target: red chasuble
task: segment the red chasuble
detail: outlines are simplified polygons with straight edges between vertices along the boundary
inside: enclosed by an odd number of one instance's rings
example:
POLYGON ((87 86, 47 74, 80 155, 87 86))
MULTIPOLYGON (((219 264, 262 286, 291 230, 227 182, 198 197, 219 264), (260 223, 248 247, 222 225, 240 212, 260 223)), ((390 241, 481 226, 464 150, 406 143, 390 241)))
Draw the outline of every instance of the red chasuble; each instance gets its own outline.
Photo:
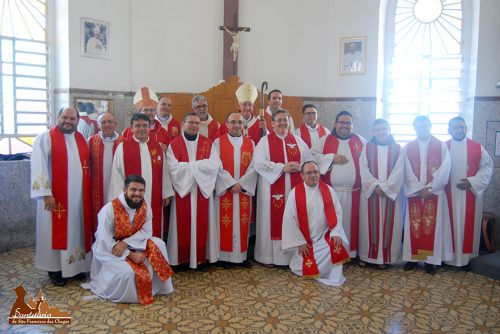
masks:
POLYGON ((207 125, 208 131, 208 137, 212 142, 221 135, 220 130, 219 131, 220 126, 218 122, 214 119, 212 119, 212 121, 207 125))
MULTIPOLYGON (((51 148, 52 147, 51 157, 52 179, 52 193, 56 203, 52 213, 52 248, 59 250, 67 250, 68 220, 68 177, 68 160, 66 143, 64 135, 56 125, 50 129, 51 148)), ((75 131, 74 134, 82 168, 83 215, 85 248, 85 252, 89 252, 91 247, 92 235, 91 212, 90 189, 89 152, 87 144, 84 138, 79 132, 75 131)))
MULTIPOLYGON (((233 246, 232 242, 233 234, 233 193, 227 190, 224 195, 220 197, 220 202, 219 206, 220 218, 219 224, 220 228, 220 249, 223 251, 233 252, 233 246)), ((248 233, 251 214, 250 207, 251 197, 240 192, 239 197, 240 221, 240 238, 241 252, 247 252, 248 233)), ((229 172, 232 177, 235 178, 234 163, 234 148, 228 137, 230 135, 226 134, 219 138, 220 142, 220 157, 223 165, 223 169, 229 172)), ((254 150, 252 141, 249 137, 244 137, 240 152, 240 169, 238 178, 244 175, 252 160, 254 150)))
MULTIPOLYGON (((369 242, 369 250, 368 257, 374 259, 378 258, 379 247, 380 225, 380 198, 374 191, 368 200, 368 220, 369 242)), ((384 262, 391 262, 391 244, 393 232, 395 202, 388 197, 386 197, 384 212, 385 211, 383 226, 383 256, 384 262)), ((371 142, 367 143, 366 152, 369 171, 378 180, 378 145, 371 142)), ((400 145, 393 143, 388 146, 387 177, 389 177, 399 156, 400 150, 400 145)))
MULTIPOLYGON (((125 208, 119 199, 115 198, 112 202, 115 220, 114 225, 115 239, 120 241, 133 235, 139 231, 146 222, 147 210, 147 205, 145 200, 140 208, 135 211, 132 225, 130 218, 125 208)), ((127 257, 126 261, 133 268, 135 275, 136 287, 139 301, 143 306, 154 302, 152 294, 152 280, 148 270, 144 263, 136 264, 127 257)), ((153 269, 156 273, 163 283, 174 274, 168 262, 164 257, 157 245, 150 239, 148 239, 144 252, 153 269)))
MULTIPOLYGON (((147 143, 150 154, 153 185, 146 184, 146 187, 151 187, 151 205, 153 216, 153 236, 161 238, 162 236, 162 224, 163 202, 162 193, 164 156, 160 144, 150 138, 147 143)), ((139 143, 134 138, 130 138, 123 141, 123 155, 125 171, 125 176, 133 174, 142 175, 140 148, 139 143)))
MULTIPOLYGON (((175 200, 177 217, 178 259, 179 263, 188 263, 190 260, 191 218, 191 194, 189 193, 182 199, 176 191, 175 200)), ((204 197, 199 188, 197 186, 196 227, 196 237, 197 235, 196 245, 197 263, 204 263, 206 260, 206 248, 208 232, 209 206, 209 199, 204 197)), ((183 136, 180 136, 171 142, 172 151, 179 162, 189 162, 189 157, 186 145, 183 136)), ((196 160, 210 159, 212 141, 202 135, 198 135, 198 139, 196 156, 196 160)))
POLYGON ((169 141, 173 140, 174 139, 179 136, 181 131, 180 132, 181 127, 180 122, 173 118, 168 122, 167 129, 166 129, 169 135, 169 141))
MULTIPOLYGON (((410 225, 411 251, 412 259, 419 260, 426 260, 428 256, 433 256, 438 196, 432 195, 430 199, 424 201, 420 196, 408 197, 408 205, 410 225)), ((426 164, 427 172, 426 183, 432 182, 433 174, 441 165, 441 142, 432 135, 427 150, 426 164)), ((418 139, 407 144, 407 153, 415 176, 420 180, 420 168, 421 160, 418 139)))
MULTIPOLYGON (((309 230, 307 206, 307 201, 305 187, 304 183, 302 182, 295 187, 295 202, 297 210, 297 216, 299 223, 299 228, 307 243, 308 249, 309 247, 310 256, 303 258, 303 277, 312 278, 316 278, 320 276, 314 255, 313 245, 309 230)), ((324 205, 324 212, 329 227, 324 236, 325 239, 330 248, 330 252, 332 264, 335 265, 342 264, 349 261, 350 257, 342 243, 339 247, 335 247, 333 239, 330 238, 330 232, 335 228, 338 223, 334 204, 329 188, 324 182, 320 181, 318 185, 324 205)))
MULTIPOLYGON (((358 247, 359 223, 359 207, 361 183, 359 163, 359 158, 361 154, 363 146, 363 143, 358 135, 352 134, 349 140, 349 146, 355 169, 355 181, 353 185, 352 193, 351 216, 350 251, 356 251, 358 247)), ((339 140, 335 135, 331 134, 326 137, 322 154, 328 154, 330 153, 337 154, 339 144, 339 140)), ((326 174, 322 176, 322 180, 329 185, 332 186, 331 179, 331 169, 326 174)))
MULTIPOLYGON (((312 143, 310 133, 305 123, 299 128, 300 130, 300 135, 301 137, 308 146, 310 148, 312 147, 312 143)), ((320 138, 326 135, 326 132, 324 127, 318 123, 317 125, 318 129, 318 133, 319 137, 320 138)))
MULTIPOLYGON (((466 202, 464 231, 463 250, 463 254, 469 254, 473 252, 474 223, 475 219, 476 195, 469 189, 466 190, 466 202)), ((466 176, 469 177, 475 176, 480 167, 481 155, 481 144, 467 138, 467 172, 466 176)), ((452 239, 454 236, 454 230, 455 228, 453 218, 453 213, 452 209, 453 205, 453 201, 451 187, 457 185, 451 185, 450 181, 445 188, 448 204, 450 219, 452 230, 452 239)), ((451 149, 451 140, 446 142, 449 150, 451 149)), ((453 247, 455 246, 453 239, 453 247)))
MULTIPOLYGON (((300 149, 293 134, 288 133, 284 140, 280 139, 274 131, 267 136, 268 140, 270 155, 270 161, 277 163, 296 162, 301 163, 301 156, 300 149), (285 152, 283 149, 283 140, 285 145, 285 152), (288 159, 285 162, 285 153, 288 159)), ((270 192, 271 198, 271 210, 270 214, 271 228, 271 240, 282 240, 282 225, 286 198, 285 189, 285 177, 286 173, 282 173, 280 177, 271 186, 270 192)), ((294 173, 290 173, 291 189, 301 182, 300 173, 295 171, 294 173)))
MULTIPOLYGON (((92 190, 92 224, 93 236, 97 229, 97 216, 100 210, 105 205, 104 193, 103 176, 104 144, 99 134, 95 134, 94 136, 90 137, 89 142, 91 169, 92 190)), ((120 134, 114 142, 112 150, 112 154, 113 156, 118 145, 123 139, 120 134)))

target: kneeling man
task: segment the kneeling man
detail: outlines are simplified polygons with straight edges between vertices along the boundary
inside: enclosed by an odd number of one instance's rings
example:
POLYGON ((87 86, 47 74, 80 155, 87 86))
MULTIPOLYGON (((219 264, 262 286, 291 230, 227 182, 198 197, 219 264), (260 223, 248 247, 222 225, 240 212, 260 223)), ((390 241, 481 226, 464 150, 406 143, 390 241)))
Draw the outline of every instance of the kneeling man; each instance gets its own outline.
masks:
POLYGON ((338 286, 346 282, 342 272, 342 264, 350 259, 343 243, 349 243, 342 227, 342 210, 338 199, 333 189, 325 183, 319 180, 320 174, 317 164, 313 161, 308 161, 301 166, 301 175, 303 182, 297 185, 290 193, 285 208, 282 235, 282 249, 295 251, 290 264, 291 269, 295 274, 308 278, 314 278, 325 285, 338 286))
POLYGON ((165 243, 160 239, 152 236, 152 212, 148 203, 144 200, 145 188, 145 180, 141 176, 133 174, 126 177, 123 193, 102 208, 98 216, 98 229, 96 233, 96 240, 93 246, 93 259, 91 269, 91 291, 98 296, 119 303, 139 303, 146 305, 154 302, 153 295, 158 294, 168 294, 174 291, 171 279, 173 272, 169 264, 165 243))

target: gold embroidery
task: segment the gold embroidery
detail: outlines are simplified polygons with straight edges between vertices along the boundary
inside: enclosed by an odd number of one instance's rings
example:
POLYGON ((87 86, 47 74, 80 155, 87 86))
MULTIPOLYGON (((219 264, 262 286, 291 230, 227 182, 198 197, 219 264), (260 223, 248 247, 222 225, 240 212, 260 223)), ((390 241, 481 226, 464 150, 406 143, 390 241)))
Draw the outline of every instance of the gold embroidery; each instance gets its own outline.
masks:
POLYGON ((88 164, 86 160, 84 160, 82 167, 83 170, 85 175, 88 175, 88 168, 89 170, 88 164))
POLYGON ((228 211, 229 208, 231 208, 232 204, 231 200, 230 200, 226 197, 225 197, 221 204, 222 208, 226 211, 228 211))
POLYGON ((274 207, 279 208, 283 206, 284 199, 284 195, 282 194, 274 194, 276 195, 272 195, 272 203, 274 207))
POLYGON ((230 225, 231 221, 231 220, 228 215, 224 215, 221 221, 221 222, 226 228, 230 225))
POLYGON ((314 263, 310 260, 312 259, 308 259, 305 264, 309 269, 313 264, 314 263))
POLYGON ((242 196, 241 200, 241 204, 242 208, 246 210, 249 205, 249 201, 247 197, 246 196, 242 196))
POLYGON ((243 225, 247 225, 249 220, 249 218, 247 214, 246 213, 242 213, 244 214, 240 216, 240 220, 243 225))
POLYGON ((252 154, 249 152, 242 152, 241 158, 243 166, 247 167, 250 163, 252 158, 252 154))
POLYGON ((63 213, 66 212, 66 211, 62 205, 61 203, 57 203, 57 204, 53 211, 55 212, 58 218, 59 219, 60 219, 63 213))

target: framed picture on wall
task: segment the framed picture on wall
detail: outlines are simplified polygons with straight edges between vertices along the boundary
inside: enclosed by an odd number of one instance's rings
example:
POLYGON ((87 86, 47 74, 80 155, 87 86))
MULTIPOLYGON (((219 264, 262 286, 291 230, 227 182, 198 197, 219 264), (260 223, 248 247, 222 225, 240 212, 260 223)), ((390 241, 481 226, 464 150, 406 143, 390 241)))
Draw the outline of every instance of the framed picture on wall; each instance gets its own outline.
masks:
POLYGON ((98 116, 103 113, 107 112, 114 113, 113 99, 86 98, 74 97, 74 106, 81 114, 89 116, 92 119, 97 120, 98 116))
POLYGON ((81 54, 82 56, 106 59, 110 59, 110 23, 86 18, 81 18, 81 54))
POLYGON ((365 35, 360 37, 346 37, 340 39, 340 50, 341 54, 340 59, 340 75, 351 75, 364 74, 366 71, 366 39, 365 35))

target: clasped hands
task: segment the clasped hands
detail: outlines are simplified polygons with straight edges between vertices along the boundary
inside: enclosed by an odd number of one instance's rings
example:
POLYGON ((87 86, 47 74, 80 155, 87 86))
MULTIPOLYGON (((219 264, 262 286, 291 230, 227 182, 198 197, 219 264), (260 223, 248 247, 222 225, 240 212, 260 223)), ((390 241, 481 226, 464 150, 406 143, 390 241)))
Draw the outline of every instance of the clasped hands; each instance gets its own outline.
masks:
MULTIPOLYGON (((113 246, 112 250, 112 254, 118 257, 121 257, 125 251, 126 250, 128 249, 128 244, 123 241, 119 241, 113 246)), ((146 258, 146 254, 142 252, 130 251, 128 256, 127 257, 133 262, 137 264, 138 264, 142 263, 145 259, 146 258)))
POLYGON ((301 168, 301 164, 298 162, 289 162, 284 164, 283 171, 285 173, 300 172, 301 168))

